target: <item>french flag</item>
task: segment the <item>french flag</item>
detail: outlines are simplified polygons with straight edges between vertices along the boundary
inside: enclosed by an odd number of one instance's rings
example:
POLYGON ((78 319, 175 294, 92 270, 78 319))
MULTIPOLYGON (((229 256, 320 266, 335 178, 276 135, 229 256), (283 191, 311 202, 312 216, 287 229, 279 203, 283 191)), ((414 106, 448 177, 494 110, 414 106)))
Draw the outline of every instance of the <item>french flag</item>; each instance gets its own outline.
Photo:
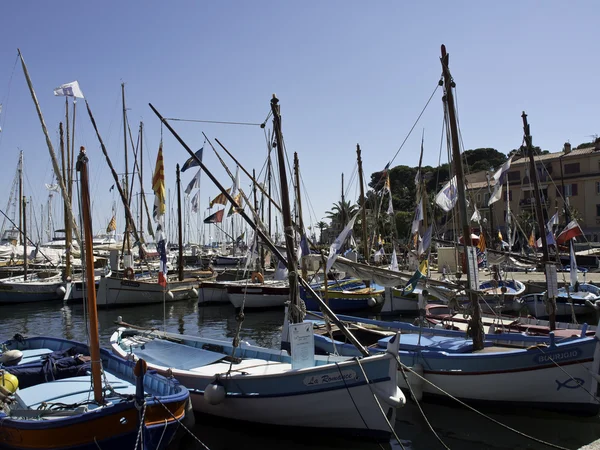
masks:
POLYGON ((558 245, 563 244, 571 239, 575 238, 575 237, 583 235, 583 232, 578 224, 576 220, 572 220, 558 236, 557 235, 556 241, 558 245))

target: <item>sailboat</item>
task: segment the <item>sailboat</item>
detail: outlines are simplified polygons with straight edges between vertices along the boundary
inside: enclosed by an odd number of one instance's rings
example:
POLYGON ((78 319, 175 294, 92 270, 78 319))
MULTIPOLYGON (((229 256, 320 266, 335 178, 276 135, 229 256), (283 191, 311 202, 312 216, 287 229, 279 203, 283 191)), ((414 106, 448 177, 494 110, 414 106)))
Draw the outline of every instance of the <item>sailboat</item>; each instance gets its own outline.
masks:
MULTIPOLYGON (((190 392, 176 381, 147 371, 146 363, 141 359, 135 364, 100 348, 94 286, 88 283, 88 294, 90 345, 52 337, 39 337, 25 338, 19 335, 3 343, 0 358, 2 362, 0 405, 0 447, 14 449, 67 449, 71 450, 105 448, 109 446, 116 448, 137 448, 140 442, 145 449, 162 449, 168 446, 185 415, 190 392)), ((85 225, 85 250, 88 257, 92 254, 92 243, 90 201, 88 186, 87 159, 82 148, 78 162, 81 179, 83 218, 85 225)), ((93 266, 86 264, 87 278, 93 277, 93 266)))
MULTIPOLYGON (((525 348, 513 348, 496 345, 486 338, 481 321, 481 313, 476 295, 470 294, 472 312, 470 326, 472 339, 457 337, 443 339, 439 337, 431 338, 426 330, 412 337, 402 335, 400 341, 400 361, 408 376, 399 377, 399 385, 417 398, 446 399, 448 395, 469 402, 485 402, 499 406, 523 406, 556 410, 581 414, 597 414, 600 410, 600 394, 597 389, 600 376, 600 330, 590 337, 582 330, 579 335, 559 342, 554 331, 549 332, 548 345, 536 345, 525 348)), ((446 49, 442 46, 442 65, 444 77, 445 95, 451 130, 451 139, 458 189, 459 211, 463 232, 467 237, 466 247, 471 247, 470 232, 467 220, 461 160, 458 142, 458 129, 454 115, 453 82, 450 74, 446 49)), ((321 349, 347 356, 356 355, 356 351, 335 344, 328 336, 315 337, 315 345, 322 345, 321 349)), ((365 342, 372 354, 380 353, 394 335, 380 337, 374 342, 365 342)), ((471 267, 475 260, 467 257, 467 264, 471 267)), ((467 270, 467 283, 471 284, 471 273, 467 270)), ((550 330, 554 329, 555 323, 550 321, 550 330)))

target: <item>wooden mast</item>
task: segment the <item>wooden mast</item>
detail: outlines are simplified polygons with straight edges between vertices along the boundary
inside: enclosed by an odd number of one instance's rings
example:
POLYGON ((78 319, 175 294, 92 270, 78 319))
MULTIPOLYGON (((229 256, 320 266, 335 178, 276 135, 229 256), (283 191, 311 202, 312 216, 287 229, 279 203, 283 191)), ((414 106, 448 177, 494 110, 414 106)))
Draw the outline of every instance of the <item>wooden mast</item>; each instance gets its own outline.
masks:
MULTIPOLYGON (((537 172, 537 168, 535 164, 534 152, 532 144, 532 139, 526 113, 523 110, 522 115, 525 143, 530 163, 530 171, 535 193, 537 222, 541 239, 543 256, 542 263, 546 271, 549 261, 549 255, 546 234, 546 228, 543 213, 541 199, 541 191, 539 188, 537 172)), ((556 327, 556 304, 554 298, 548 298, 549 306, 549 314, 550 330, 553 331, 556 327)), ((550 289, 548 289, 548 277, 546 277, 547 293, 550 293, 550 289)))
MULTIPOLYGON (((455 108, 453 94, 454 81, 452 79, 449 68, 449 57, 443 44, 441 47, 441 62, 443 71, 445 91, 444 98, 447 104, 449 117, 451 135, 452 151, 452 157, 454 165, 458 195, 459 216, 463 233, 463 246, 467 267, 469 263, 468 249, 472 246, 471 235, 467 213, 464 178, 462 162, 460 151, 458 132, 458 127, 455 114, 455 108)), ((480 350, 484 348, 484 341, 483 326, 481 316, 481 311, 477 296, 471 284, 471 277, 470 270, 466 271, 467 280, 466 291, 471 304, 472 312, 471 325, 471 332, 473 339, 474 350, 480 350)))
POLYGON ((369 261, 370 254, 367 233, 366 208, 366 200, 364 190, 364 178, 362 164, 361 154, 361 150, 358 142, 356 146, 357 150, 357 161, 359 178, 360 190, 360 201, 361 209, 362 229, 363 253, 364 261, 369 261))
MULTIPOLYGON (((19 168, 19 225, 19 229, 23 231, 23 206, 22 202, 23 194, 23 150, 20 151, 19 168)), ((19 236, 19 243, 22 244, 26 241, 20 233, 19 236)))
MULTIPOLYGON (((125 201, 127 204, 127 208, 130 208, 129 197, 128 163, 127 129, 127 124, 126 107, 125 98, 124 83, 121 83, 122 97, 123 126, 124 138, 124 152, 125 172, 124 185, 125 201)), ((133 217, 126 215, 125 222, 125 240, 124 244, 127 250, 127 254, 130 255, 130 245, 129 234, 130 222, 135 224, 133 217)), ((137 236, 135 240, 139 240, 137 236)))
MULTIPOLYGON (((297 207, 298 221, 300 229, 300 233, 303 234, 304 230, 302 211, 301 196, 300 182, 299 171, 299 161, 298 157, 297 152, 294 152, 294 169, 296 189, 296 195, 297 207)), ((303 278, 306 279, 308 278, 308 274, 306 262, 304 258, 302 258, 301 263, 301 273, 303 278)))
POLYGON ((23 259, 24 281, 26 281, 28 277, 28 265, 27 242, 27 227, 26 214, 27 200, 26 196, 21 196, 21 200, 23 219, 23 226, 22 230, 23 236, 23 259))
MULTIPOLYGON (((65 233, 65 256, 66 256, 64 277, 66 278, 71 276, 70 243, 70 223, 68 219, 67 208, 67 203, 63 201, 64 211, 65 233)), ((62 121, 59 125, 60 145, 62 168, 62 173, 63 181, 67 184, 67 171, 65 153, 65 147, 63 131, 63 126, 62 121)))
POLYGON ((80 172, 81 194, 81 200, 83 227, 84 236, 86 285, 90 331, 90 344, 91 366, 94 395, 94 400, 99 404, 103 404, 101 370, 101 365, 96 298, 94 266, 92 224, 89 187, 88 170, 87 164, 88 160, 84 147, 81 147, 76 166, 77 171, 80 172))
POLYGON ((178 163, 176 166, 176 175, 177 195, 178 215, 177 213, 178 223, 178 247, 179 245, 178 254, 178 277, 179 281, 183 281, 184 277, 183 270, 183 248, 182 225, 182 220, 181 216, 182 212, 181 205, 181 190, 180 171, 180 167, 178 163))

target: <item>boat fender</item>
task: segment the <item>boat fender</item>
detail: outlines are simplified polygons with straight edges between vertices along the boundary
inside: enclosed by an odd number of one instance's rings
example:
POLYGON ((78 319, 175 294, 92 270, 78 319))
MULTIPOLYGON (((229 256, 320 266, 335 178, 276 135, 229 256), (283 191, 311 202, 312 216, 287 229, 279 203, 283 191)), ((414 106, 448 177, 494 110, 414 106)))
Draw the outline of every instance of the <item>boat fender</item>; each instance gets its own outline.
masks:
POLYGON ((165 295, 166 295, 166 300, 169 301, 173 301, 174 297, 174 296, 173 292, 169 290, 170 291, 167 291, 165 295))
POLYGON ((258 272, 253 272, 252 275, 251 280, 253 283, 257 283, 264 284, 264 277, 262 273, 258 272))
POLYGON ((369 307, 373 307, 377 305, 377 300, 373 297, 369 297, 367 301, 369 307))
POLYGON ((11 394, 15 393, 18 388, 18 381, 17 377, 10 373, 4 371, 0 371, 0 385, 5 389, 11 394))
POLYGON ((66 292, 66 290, 65 286, 61 285, 56 290, 56 294, 59 296, 64 296, 66 292))
POLYGON ((423 397, 423 381, 421 377, 423 377, 424 371, 422 364, 416 364, 412 367, 412 371, 407 371, 407 380, 410 386, 411 390, 411 397, 417 401, 421 401, 423 397))
POLYGON ((0 361, 3 365, 8 366, 17 365, 21 360, 24 354, 19 350, 9 350, 2 353, 0 357, 0 361))
POLYGON ((198 299, 198 289, 194 288, 192 288, 189 293, 189 298, 192 299, 198 299))
POLYGON ((225 387, 216 381, 207 386, 204 393, 204 399, 211 405, 217 405, 221 403, 225 400, 226 394, 225 387))
POLYGON ((134 278, 134 272, 133 268, 129 267, 127 267, 124 272, 124 277, 130 280, 133 280, 134 278))

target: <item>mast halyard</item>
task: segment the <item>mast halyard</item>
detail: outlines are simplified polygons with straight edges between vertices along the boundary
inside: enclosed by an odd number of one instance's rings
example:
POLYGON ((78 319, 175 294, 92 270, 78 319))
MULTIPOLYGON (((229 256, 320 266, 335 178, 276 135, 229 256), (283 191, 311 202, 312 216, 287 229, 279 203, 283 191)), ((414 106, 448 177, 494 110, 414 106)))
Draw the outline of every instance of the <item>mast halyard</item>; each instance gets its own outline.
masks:
MULTIPOLYGON (((443 99, 447 104, 447 109, 449 117, 452 149, 452 157, 454 164, 458 195, 459 217, 462 228, 463 236, 463 245, 467 267, 466 273, 467 277, 467 284, 465 288, 469 298, 472 310, 471 323, 471 331, 473 342, 474 350, 480 350, 484 348, 484 339, 483 326, 481 316, 481 311, 477 295, 473 290, 477 286, 472 286, 471 273, 469 267, 470 263, 469 250, 472 246, 471 235, 467 211, 464 179, 464 175, 459 143, 457 119, 456 121, 454 98, 452 89, 455 85, 449 70, 449 57, 443 44, 441 47, 441 61, 443 72, 445 95, 443 99)), ((477 270, 476 266, 473 270, 477 270)))

